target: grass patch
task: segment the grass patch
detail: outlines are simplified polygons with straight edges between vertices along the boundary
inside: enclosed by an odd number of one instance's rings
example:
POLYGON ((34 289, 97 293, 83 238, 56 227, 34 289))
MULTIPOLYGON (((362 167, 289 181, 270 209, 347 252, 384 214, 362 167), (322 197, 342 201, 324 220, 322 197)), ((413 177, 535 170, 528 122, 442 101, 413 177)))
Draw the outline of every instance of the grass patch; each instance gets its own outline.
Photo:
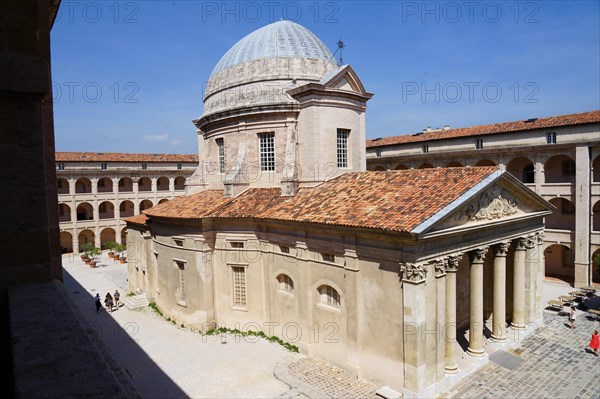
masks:
POLYGON ((133 292, 130 292, 126 293, 127 298, 128 297, 132 297, 135 296, 135 293, 133 292))
POLYGON ((262 338, 270 342, 279 344, 289 351, 292 352, 299 353, 298 347, 292 344, 287 342, 276 336, 268 336, 262 331, 255 331, 251 330, 246 332, 243 332, 238 329, 232 329, 224 327, 217 328, 213 328, 208 330, 204 335, 211 336, 220 334, 227 333, 244 336, 254 336, 262 338))
POLYGON ((158 315, 164 318, 164 316, 160 309, 158 307, 155 302, 150 302, 148 306, 158 315))

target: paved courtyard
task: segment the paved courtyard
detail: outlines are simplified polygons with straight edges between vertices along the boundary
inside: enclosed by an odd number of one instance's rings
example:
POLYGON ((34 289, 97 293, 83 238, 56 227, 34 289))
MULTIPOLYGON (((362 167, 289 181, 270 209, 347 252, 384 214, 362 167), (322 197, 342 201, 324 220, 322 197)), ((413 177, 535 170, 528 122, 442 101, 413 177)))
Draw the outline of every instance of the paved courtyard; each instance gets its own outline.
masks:
POLYGON ((275 364, 291 354, 279 345, 262 340, 255 342, 229 337, 226 344, 222 344, 220 336, 204 337, 187 329, 174 326, 148 309, 141 311, 131 311, 123 307, 111 314, 105 311, 96 314, 93 298, 98 291, 103 299, 107 291, 113 293, 117 288, 124 297, 127 286, 127 267, 107 260, 104 254, 101 267, 91 269, 77 258, 63 257, 65 287, 84 315, 98 333, 117 360, 128 372, 142 395, 149 398, 196 397, 225 398, 273 398, 290 390, 289 386, 276 378, 273 373, 275 364))
MULTIPOLYGON (((150 310, 131 311, 123 307, 111 314, 104 311, 96 314, 92 298, 98 292, 102 297, 118 288, 123 297, 127 291, 127 266, 109 261, 104 254, 99 268, 91 269, 77 258, 65 256, 63 260, 65 287, 82 312, 145 397, 198 397, 315 398, 374 397, 377 386, 352 379, 339 369, 320 360, 289 352, 279 345, 262 340, 249 340, 228 336, 224 345, 222 336, 206 337, 170 323, 150 310)), ((566 314, 559 315, 552 311, 544 311, 545 325, 539 328, 536 334, 525 339, 514 349, 492 355, 490 362, 441 394, 440 397, 466 398, 600 398, 600 357, 595 357, 586 348, 594 328, 600 329, 600 322, 586 319, 586 312, 578 311, 577 329, 568 329, 566 314)), ((545 283, 544 301, 573 290, 570 286, 545 283)))
MULTIPOLYGON (((600 322, 586 318, 586 312, 577 311, 576 329, 569 329, 566 312, 559 315, 556 311, 544 311, 544 325, 533 335, 528 337, 516 348, 507 352, 517 357, 505 356, 514 359, 514 367, 507 368, 492 361, 463 380, 439 396, 446 398, 600 398, 600 357, 594 356, 588 346, 593 330, 600 329, 600 322)), ((546 292, 572 290, 568 287, 554 287, 546 285, 546 292)), ((600 298, 596 298, 593 306, 599 306, 600 298)))

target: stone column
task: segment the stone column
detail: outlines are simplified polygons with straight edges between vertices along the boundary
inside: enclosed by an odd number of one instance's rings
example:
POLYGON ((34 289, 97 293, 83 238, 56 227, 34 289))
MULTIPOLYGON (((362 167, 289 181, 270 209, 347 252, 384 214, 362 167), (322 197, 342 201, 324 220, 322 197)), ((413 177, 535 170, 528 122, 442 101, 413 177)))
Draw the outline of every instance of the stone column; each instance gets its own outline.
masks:
POLYGON ((401 270, 403 275, 402 282, 403 302, 404 306, 403 315, 404 369, 404 388, 417 394, 422 391, 433 382, 430 374, 427 369, 427 357, 426 344, 427 334, 425 334, 426 324, 426 314, 425 287, 426 269, 425 265, 410 263, 401 264, 401 270))
POLYGON ((476 357, 482 357, 485 353, 483 347, 483 329, 484 325, 483 320, 483 270, 484 258, 488 248, 480 248, 470 253, 471 262, 470 273, 470 315, 469 344, 467 353, 476 357))
POLYGON ((536 294, 538 285, 537 283, 539 263, 537 249, 537 244, 535 236, 533 235, 527 237, 526 241, 525 272, 525 285, 526 299, 525 303, 526 315, 526 323, 528 324, 536 320, 536 294))
POLYGON ((575 251, 574 256, 575 278, 574 286, 577 287, 587 286, 591 284, 590 244, 590 218, 591 202, 590 200, 591 166, 589 149, 587 144, 583 144, 576 147, 575 156, 576 171, 574 192, 575 218, 574 244, 572 250, 575 251))
POLYGON ((456 276, 458 264, 459 264, 463 254, 453 256, 449 257, 446 265, 445 294, 445 310, 446 322, 443 330, 445 338, 445 372, 452 374, 457 373, 458 369, 455 359, 456 331, 456 276))
MULTIPOLYGON (((446 271, 448 260, 446 259, 438 259, 433 262, 435 273, 436 294, 435 299, 436 308, 435 311, 435 316, 436 335, 441 333, 440 328, 446 325, 445 306, 446 306, 445 302, 446 296, 445 292, 446 282, 446 271)), ((445 377, 445 348, 440 345, 441 340, 437 339, 435 345, 435 368, 436 382, 442 381, 445 377)))
POLYGON ((69 184, 69 193, 70 195, 74 195, 76 191, 76 186, 75 188, 76 180, 72 178, 68 180, 69 184))
POLYGON ((513 310, 511 328, 518 330, 523 330, 526 328, 525 321, 525 262, 526 238, 522 237, 517 240, 516 244, 514 260, 513 287, 513 310))
POLYGON ((497 245, 495 249, 494 268, 493 295, 493 325, 491 338, 496 342, 506 342, 506 260, 507 252, 510 246, 510 242, 504 242, 497 245))
POLYGON ((539 286, 536 295, 536 299, 537 319, 543 318, 543 306, 542 301, 543 287, 545 275, 545 268, 544 245, 544 238, 545 236, 543 232, 539 232, 536 236, 538 248, 538 280, 539 286))

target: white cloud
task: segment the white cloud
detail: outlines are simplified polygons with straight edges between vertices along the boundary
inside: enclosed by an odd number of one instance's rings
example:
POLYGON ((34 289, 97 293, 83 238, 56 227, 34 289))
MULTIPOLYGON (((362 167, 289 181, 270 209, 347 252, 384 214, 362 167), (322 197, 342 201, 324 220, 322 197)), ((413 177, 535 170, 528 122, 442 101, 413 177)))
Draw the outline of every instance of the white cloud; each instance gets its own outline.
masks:
POLYGON ((159 142, 166 141, 168 138, 168 134, 162 134, 164 135, 158 134, 154 135, 145 135, 144 137, 144 141, 149 142, 159 142))
POLYGON ((170 144, 173 145, 179 145, 183 143, 184 141, 180 139, 177 139, 170 141, 170 144))

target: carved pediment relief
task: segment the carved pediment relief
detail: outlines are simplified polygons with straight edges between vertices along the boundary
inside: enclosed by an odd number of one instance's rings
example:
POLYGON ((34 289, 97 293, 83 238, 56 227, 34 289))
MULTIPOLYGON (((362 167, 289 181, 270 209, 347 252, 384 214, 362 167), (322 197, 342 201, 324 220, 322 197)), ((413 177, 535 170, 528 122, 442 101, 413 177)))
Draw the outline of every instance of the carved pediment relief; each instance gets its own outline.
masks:
POLYGON ((440 230, 468 224, 481 224, 518 215, 528 213, 530 209, 501 187, 495 185, 479 194, 465 205, 459 208, 451 214, 445 220, 441 222, 436 230, 440 230))

